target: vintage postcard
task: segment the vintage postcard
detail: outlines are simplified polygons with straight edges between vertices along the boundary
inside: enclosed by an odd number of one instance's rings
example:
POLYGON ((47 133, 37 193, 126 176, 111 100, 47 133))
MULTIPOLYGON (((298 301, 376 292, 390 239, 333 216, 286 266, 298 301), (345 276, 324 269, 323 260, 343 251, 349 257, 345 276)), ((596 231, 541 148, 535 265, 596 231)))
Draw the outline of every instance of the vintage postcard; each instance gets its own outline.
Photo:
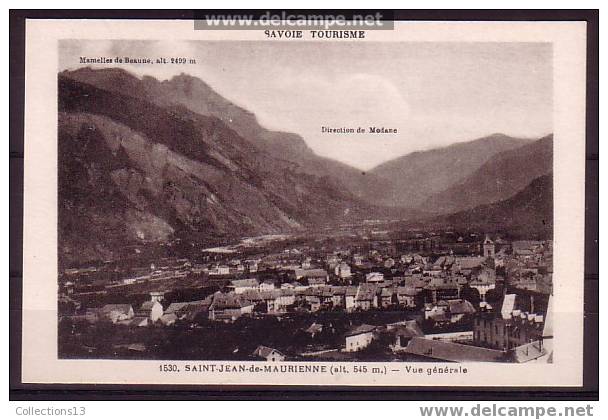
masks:
POLYGON ((23 383, 114 384, 398 386, 581 386, 583 350, 583 282, 586 22, 390 22, 390 27, 345 29, 217 28, 207 21, 55 20, 27 20, 26 45, 25 180, 22 376, 23 383))

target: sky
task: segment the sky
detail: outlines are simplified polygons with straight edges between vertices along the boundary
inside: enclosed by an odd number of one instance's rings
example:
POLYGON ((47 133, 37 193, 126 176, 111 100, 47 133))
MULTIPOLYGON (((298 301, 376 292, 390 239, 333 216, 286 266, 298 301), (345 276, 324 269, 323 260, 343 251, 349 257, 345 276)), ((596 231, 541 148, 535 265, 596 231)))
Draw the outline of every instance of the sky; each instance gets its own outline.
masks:
MULTIPOLYGON (((255 114, 261 124, 267 128, 298 133, 316 153, 364 170, 408 153, 475 139, 494 133, 533 138, 552 133, 552 44, 540 43, 434 43, 331 41, 316 42, 304 41, 279 42, 267 41, 133 41, 65 40, 60 43, 59 70, 79 68, 79 56, 182 57, 194 58, 197 64, 177 65, 118 65, 139 76, 148 75, 163 81, 183 72, 202 79, 221 95, 255 114), (322 133, 322 126, 335 128, 384 127, 397 129, 397 134, 380 134, 362 133, 348 134, 322 133)), ((91 65, 91 67, 117 67, 112 65, 91 65)))

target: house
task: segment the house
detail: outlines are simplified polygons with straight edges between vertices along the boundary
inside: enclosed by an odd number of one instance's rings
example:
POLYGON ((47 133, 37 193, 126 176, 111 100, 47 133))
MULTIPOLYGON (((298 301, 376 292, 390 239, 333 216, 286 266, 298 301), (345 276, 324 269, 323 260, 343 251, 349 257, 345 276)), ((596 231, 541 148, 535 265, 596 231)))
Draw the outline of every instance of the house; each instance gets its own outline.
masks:
POLYGON ((259 262, 256 260, 246 260, 245 263, 246 268, 249 273, 254 273, 258 271, 258 266, 259 262))
POLYGON ((329 255, 326 259, 326 263, 328 268, 331 270, 331 269, 335 269, 340 263, 340 258, 336 255, 329 255))
POLYGON ((422 337, 412 337, 404 351, 408 353, 428 359, 453 362, 507 362, 507 356, 505 352, 497 350, 462 344, 447 341, 427 339, 422 337))
MULTIPOLYGON (((231 280, 228 286, 228 290, 237 294, 240 294, 247 290, 259 290, 260 286, 258 280, 254 278, 249 278, 246 279, 231 280)), ((274 289, 274 284, 273 287, 274 289)))
POLYGON ((211 305, 213 296, 212 295, 202 300, 183 302, 174 302, 170 304, 164 312, 164 314, 161 318, 161 322, 169 322, 175 315, 175 320, 184 320, 184 319, 192 321, 200 314, 205 314, 207 317, 210 305, 211 305))
POLYGON ((285 355, 279 351, 273 348, 265 347, 267 346, 259 345, 254 351, 252 356, 263 359, 269 362, 281 361, 285 361, 285 355))
POLYGON ((271 313, 281 312, 285 312, 287 307, 293 305, 295 302, 295 292, 288 290, 277 290, 271 290, 258 293, 266 305, 266 312, 271 313))
MULTIPOLYGON (((277 303, 277 293, 273 293, 271 290, 266 292, 261 292, 259 293, 265 305, 265 313, 272 313, 279 312, 279 307, 277 303)), ((275 291, 279 293, 281 291, 275 291)))
POLYGON ((550 273, 545 274, 533 273, 527 271, 523 274, 521 274, 513 279, 512 285, 520 289, 542 293, 549 295, 552 291, 552 274, 550 273))
POLYGON ((438 300, 455 299, 460 298, 460 293, 465 283, 459 280, 464 279, 462 276, 455 276, 447 274, 431 278, 424 288, 425 292, 425 300, 436 304, 438 300))
POLYGON ((417 296, 421 293, 421 289, 417 289, 413 287, 401 286, 403 287, 397 287, 396 291, 397 301, 399 305, 405 308, 413 309, 417 307, 416 300, 417 296))
POLYGON ((276 289, 275 288, 275 284, 273 281, 269 280, 264 280, 263 282, 259 284, 259 288, 260 292, 268 291, 276 289))
POLYGON ((296 280, 307 279, 309 284, 311 279, 313 280, 315 284, 326 284, 329 278, 327 271, 323 269, 303 269, 297 268, 293 270, 294 274, 296 280))
POLYGON ((392 288, 387 287, 383 287, 379 289, 378 296, 378 303, 379 307, 383 308, 387 308, 391 306, 393 304, 393 300, 394 292, 392 288))
POLYGON ((306 280, 309 287, 324 287, 327 281, 321 278, 307 278, 306 280))
POLYGON ((485 302, 486 293, 496 287, 496 271, 494 268, 483 266, 475 278, 469 282, 469 287, 476 289, 479 293, 481 300, 485 302))
POLYGON ((406 348, 410 340, 415 337, 424 337, 424 334, 416 320, 409 320, 387 325, 387 331, 393 334, 395 338, 394 344, 391 347, 395 352, 402 351, 406 348))
POLYGON ((408 274, 401 277, 396 277, 399 279, 402 286, 414 288, 420 292, 426 287, 430 279, 425 277, 421 274, 408 274))
POLYGON ((307 280, 308 285, 314 287, 318 287, 322 286, 326 284, 329 278, 327 271, 320 269, 308 269, 310 270, 305 270, 303 278, 307 280))
POLYGON ((347 312, 349 312, 353 311, 356 307, 356 296, 358 291, 358 287, 350 286, 346 288, 344 298, 344 306, 347 312))
POLYGON ((350 330, 345 336, 345 352, 356 352, 361 350, 369 346, 374 339, 374 335, 377 328, 376 326, 366 324, 362 324, 357 327, 350 330))
POLYGON ((164 312, 164 315, 175 315, 178 319, 182 316, 182 311, 188 306, 189 302, 174 302, 170 304, 169 305, 164 312))
POLYGON ((130 304, 107 304, 100 309, 100 313, 101 317, 108 319, 113 323, 132 319, 135 315, 133 308, 130 304))
POLYGON ((543 329, 544 315, 532 314, 518 310, 514 310, 510 318, 504 318, 494 313, 482 313, 474 319, 473 330, 473 340, 476 345, 492 348, 508 350, 523 345, 543 339, 543 329))
POLYGON ((395 265, 395 261, 394 259, 389 257, 384 262, 384 267, 389 269, 393 267, 395 265))
POLYGON ((410 255, 405 254, 401 255, 399 260, 401 264, 405 264, 408 265, 412 263, 413 261, 413 257, 410 255))
POLYGON ((504 297, 500 312, 486 309, 487 306, 481 308, 474 320, 473 327, 473 340, 476 345, 503 350, 510 350, 533 342, 542 341, 549 336, 546 332, 546 317, 550 316, 551 299, 547 309, 543 311, 543 308, 535 308, 539 311, 531 312, 515 308, 524 306, 525 298, 512 294, 508 294, 504 297))
POLYGON ((323 325, 321 324, 316 323, 312 323, 308 328, 303 331, 312 337, 310 338, 313 338, 323 330, 323 325))
POLYGON ((163 313, 163 308, 159 301, 155 300, 156 301, 148 301, 143 303, 140 308, 136 311, 135 316, 138 317, 142 317, 149 318, 153 323, 157 321, 162 317, 163 313))
POLYGON ((452 324, 460 322, 468 315, 473 315, 476 311, 473 305, 466 300, 460 299, 452 299, 448 300, 441 300, 434 304, 426 304, 424 314, 426 319, 431 319, 437 324, 452 324))
POLYGON ((213 267, 209 270, 209 275, 214 276, 218 276, 227 275, 231 272, 229 266, 225 265, 218 265, 213 267))
POLYGON ((209 319, 227 322, 232 322, 244 315, 253 313, 253 303, 243 298, 238 294, 232 293, 227 293, 223 294, 218 292, 213 297, 213 301, 209 308, 209 319))
POLYGON ((307 297, 305 306, 309 308, 310 312, 316 312, 320 310, 321 308, 321 302, 319 298, 315 296, 309 296, 311 297, 307 297))
POLYGON ((475 308, 469 301, 462 299, 452 299, 447 301, 448 305, 448 311, 450 315, 450 322, 455 323, 459 322, 465 318, 466 316, 474 314, 476 312, 475 308))
POLYGON ((345 307, 345 302, 346 286, 333 286, 329 288, 332 297, 331 298, 331 303, 332 307, 336 308, 341 307, 341 308, 345 307))
POLYGON ((377 289, 374 285, 370 284, 360 284, 357 289, 357 293, 355 297, 355 308, 362 310, 368 310, 378 307, 378 301, 376 293, 377 289))
POLYGON ((346 279, 351 278, 352 274, 350 266, 346 263, 343 262, 336 266, 335 271, 335 275, 341 279, 346 279))
POLYGON ((301 264, 301 268, 306 269, 310 269, 311 267, 311 258, 308 257, 304 259, 301 264))
POLYGON ((261 303, 265 301, 262 295, 262 294, 263 293, 256 289, 248 289, 239 294, 240 298, 248 301, 254 304, 255 305, 261 303))

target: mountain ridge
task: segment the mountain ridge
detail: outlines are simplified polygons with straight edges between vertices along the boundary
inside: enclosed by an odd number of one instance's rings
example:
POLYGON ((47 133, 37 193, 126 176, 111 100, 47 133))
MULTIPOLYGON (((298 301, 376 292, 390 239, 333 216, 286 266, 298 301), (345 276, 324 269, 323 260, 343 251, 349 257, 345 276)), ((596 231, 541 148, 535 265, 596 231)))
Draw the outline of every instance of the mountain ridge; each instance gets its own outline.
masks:
POLYGON ((143 100, 105 90, 59 76, 59 123, 60 243, 67 244, 66 255, 77 259, 79 253, 92 255, 104 248, 103 256, 109 254, 115 244, 148 240, 148 235, 156 229, 166 234, 152 240, 166 239, 176 232, 196 232, 203 236, 226 236, 235 237, 254 234, 283 232, 342 220, 348 214, 353 218, 359 211, 366 213, 371 211, 352 194, 333 185, 321 177, 296 172, 288 165, 262 152, 216 118, 197 115, 182 107, 174 106, 163 108, 143 100), (93 235, 99 238, 98 251, 83 249, 69 244, 78 244, 86 248, 87 243, 76 239, 93 235), (135 233, 131 225, 140 227, 135 233))
POLYGON ((469 176, 495 154, 500 152, 517 148, 530 142, 532 140, 515 138, 501 134, 484 137, 466 142, 455 143, 446 147, 414 152, 394 159, 376 167, 371 173, 382 179, 399 179, 399 183, 394 184, 390 192, 384 196, 375 197, 381 205, 421 208, 426 198, 434 193, 438 193, 446 189, 451 185, 469 176))
MULTIPOLYGON (((421 219, 432 205, 423 200, 459 186, 457 180, 466 179, 505 154, 517 160, 517 149, 530 146, 537 142, 498 134, 441 148, 415 152, 392 160, 371 171, 364 172, 339 162, 317 156, 297 134, 267 130, 258 123, 255 115, 223 98, 201 79, 185 75, 161 82, 146 76, 140 79, 121 69, 94 70, 86 69, 60 72, 58 76, 59 136, 59 231, 60 255, 67 260, 81 260, 95 257, 111 258, 116 250, 125 244, 165 241, 174 237, 193 236, 207 240, 224 240, 242 236, 303 230, 366 218, 421 219), (402 169, 396 163, 411 162, 402 169), (413 201, 412 191, 421 195, 413 201), (94 243, 86 239, 99 238, 94 243)), ((517 184, 523 189, 528 188, 525 179, 517 184)), ((498 193, 492 200, 506 199, 498 193)), ((496 207, 488 207, 488 211, 503 211, 496 207)))
POLYGON ((430 196, 424 203, 424 207, 439 213, 449 213, 504 200, 514 195, 523 189, 533 180, 552 171, 553 160, 552 156, 553 144, 553 136, 549 135, 515 149, 500 152, 491 157, 478 169, 459 183, 455 183, 445 190, 430 196))
POLYGON ((294 170, 313 175, 326 176, 339 187, 345 188, 370 204, 419 210, 427 195, 445 190, 454 182, 463 180, 495 153, 517 147, 533 140, 520 139, 499 133, 464 142, 453 143, 447 146, 412 152, 376 166, 370 170, 364 171, 335 160, 317 155, 298 134, 269 130, 260 125, 255 114, 225 99, 207 83, 199 78, 182 73, 167 80, 159 81, 149 76, 138 77, 121 68, 97 69, 86 67, 75 70, 60 72, 62 76, 93 85, 109 91, 144 99, 163 107, 180 105, 197 114, 216 117, 244 138, 250 139, 256 147, 293 166, 294 170), (432 165, 445 170, 439 174, 426 171, 420 167, 425 165, 429 157, 438 155, 440 159, 430 160, 432 165), (402 185, 421 181, 425 183, 419 188, 407 188, 402 185), (471 161, 460 168, 452 163, 459 159, 471 161), (456 159, 451 155, 464 149, 456 159))
POLYGON ((431 224, 442 226, 448 226, 456 228, 477 229, 478 231, 493 232, 499 230, 508 232, 512 236, 531 239, 536 238, 551 238, 553 234, 553 173, 551 172, 534 179, 523 189, 510 198, 494 203, 481 205, 474 208, 447 215, 438 216, 430 220, 431 224))

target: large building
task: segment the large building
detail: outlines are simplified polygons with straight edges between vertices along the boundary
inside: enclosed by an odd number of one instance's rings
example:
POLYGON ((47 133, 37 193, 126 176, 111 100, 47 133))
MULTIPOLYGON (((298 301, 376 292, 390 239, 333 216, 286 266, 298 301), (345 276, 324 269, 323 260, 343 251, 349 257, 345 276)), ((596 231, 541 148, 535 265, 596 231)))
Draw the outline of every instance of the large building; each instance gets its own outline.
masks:
POLYGON ((501 311, 487 310, 483 307, 475 318, 473 328, 473 340, 476 345, 491 348, 506 350, 510 350, 520 346, 535 342, 542 341, 546 314, 547 310, 532 311, 520 309, 515 309, 519 306, 518 301, 518 296, 514 294, 507 294, 504 298, 501 311))

